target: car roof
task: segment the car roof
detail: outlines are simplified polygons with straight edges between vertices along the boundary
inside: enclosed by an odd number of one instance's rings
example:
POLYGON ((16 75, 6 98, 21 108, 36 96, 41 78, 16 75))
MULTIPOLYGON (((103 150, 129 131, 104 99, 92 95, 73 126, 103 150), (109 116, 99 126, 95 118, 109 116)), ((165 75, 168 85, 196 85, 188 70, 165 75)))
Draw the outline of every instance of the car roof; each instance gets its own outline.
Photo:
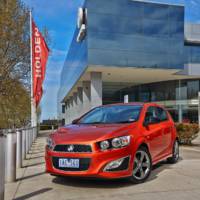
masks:
POLYGON ((143 105, 150 106, 154 106, 163 107, 158 104, 151 102, 130 102, 128 103, 118 103, 110 104, 102 105, 102 107, 112 106, 123 105, 121 106, 125 105, 129 105, 140 106, 145 106, 143 105))

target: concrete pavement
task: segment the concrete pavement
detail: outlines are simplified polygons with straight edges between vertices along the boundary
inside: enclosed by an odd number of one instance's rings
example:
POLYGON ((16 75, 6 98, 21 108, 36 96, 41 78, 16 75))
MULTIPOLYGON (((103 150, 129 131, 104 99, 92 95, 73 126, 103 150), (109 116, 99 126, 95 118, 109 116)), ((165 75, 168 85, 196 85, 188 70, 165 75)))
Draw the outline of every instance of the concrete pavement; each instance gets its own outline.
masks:
POLYGON ((199 133, 197 138, 196 139, 192 141, 192 144, 200 147, 200 133, 199 133))
POLYGON ((177 164, 173 165, 162 163, 154 167, 153 173, 150 178, 146 183, 138 185, 133 185, 126 180, 104 181, 106 180, 93 180, 73 178, 59 178, 50 176, 44 172, 44 145, 46 141, 46 135, 41 135, 34 144, 29 155, 29 159, 24 161, 24 169, 17 169, 18 181, 15 183, 6 184, 6 200, 24 200, 28 199, 39 200, 75 200, 79 199, 83 200, 90 199, 98 200, 102 199, 131 200, 166 200, 170 199, 177 200, 197 200, 200 196, 200 148, 186 147, 181 147, 181 159, 177 164))

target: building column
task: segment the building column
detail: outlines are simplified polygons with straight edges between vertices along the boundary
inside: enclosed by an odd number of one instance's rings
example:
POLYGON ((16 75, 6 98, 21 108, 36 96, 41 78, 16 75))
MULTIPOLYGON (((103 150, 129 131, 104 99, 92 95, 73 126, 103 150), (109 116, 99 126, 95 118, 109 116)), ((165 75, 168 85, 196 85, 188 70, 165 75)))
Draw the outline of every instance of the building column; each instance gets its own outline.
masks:
POLYGON ((200 92, 198 92, 198 118, 199 128, 200 126, 200 92))
POLYGON ((76 91, 73 95, 73 114, 74 112, 73 119, 71 120, 77 119, 78 115, 78 111, 76 110, 78 110, 77 99, 77 93, 76 91))
POLYGON ((78 117, 82 116, 83 112, 83 88, 82 87, 78 87, 77 91, 78 89, 77 96, 77 109, 78 117))
POLYGON ((69 104, 70 108, 69 117, 69 123, 71 123, 74 117, 74 112, 73 101, 73 97, 71 97, 73 96, 69 97, 69 104))
POLYGON ((83 81, 83 95, 82 93, 83 97, 82 96, 83 100, 82 113, 83 114, 87 112, 91 109, 91 101, 90 103, 91 99, 91 90, 90 92, 91 85, 90 81, 83 81))
POLYGON ((65 116, 66 124, 69 124, 69 109, 70 109, 69 105, 69 101, 68 99, 65 103, 65 116))
POLYGON ((178 107, 178 119, 179 123, 182 123, 183 121, 183 107, 182 109, 183 106, 179 104, 178 107))
POLYGON ((129 103, 129 95, 124 95, 124 103, 129 103))
POLYGON ((102 105, 102 73, 100 72, 91 72, 91 108, 95 108, 94 107, 102 105))

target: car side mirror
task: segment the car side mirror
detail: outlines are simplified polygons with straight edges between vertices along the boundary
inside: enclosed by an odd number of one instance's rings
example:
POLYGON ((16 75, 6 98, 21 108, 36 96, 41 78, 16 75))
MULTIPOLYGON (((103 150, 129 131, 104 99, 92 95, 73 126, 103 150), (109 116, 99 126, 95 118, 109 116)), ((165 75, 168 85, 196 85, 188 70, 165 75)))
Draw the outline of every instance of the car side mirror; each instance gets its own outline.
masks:
POLYGON ((72 122, 72 124, 77 124, 79 120, 79 117, 78 119, 74 119, 72 122))

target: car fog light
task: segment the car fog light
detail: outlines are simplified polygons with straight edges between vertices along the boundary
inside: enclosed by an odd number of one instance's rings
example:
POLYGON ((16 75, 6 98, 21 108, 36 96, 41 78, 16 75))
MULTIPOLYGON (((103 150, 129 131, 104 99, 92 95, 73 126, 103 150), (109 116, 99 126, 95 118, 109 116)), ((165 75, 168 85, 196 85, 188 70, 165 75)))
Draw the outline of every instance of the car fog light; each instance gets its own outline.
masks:
POLYGON ((121 159, 116 160, 109 163, 108 163, 104 169, 104 171, 108 171, 112 169, 118 168, 123 162, 125 158, 121 158, 121 159))
POLYGON ((101 149, 104 150, 108 149, 110 145, 108 141, 106 139, 104 142, 103 140, 100 144, 101 149))

